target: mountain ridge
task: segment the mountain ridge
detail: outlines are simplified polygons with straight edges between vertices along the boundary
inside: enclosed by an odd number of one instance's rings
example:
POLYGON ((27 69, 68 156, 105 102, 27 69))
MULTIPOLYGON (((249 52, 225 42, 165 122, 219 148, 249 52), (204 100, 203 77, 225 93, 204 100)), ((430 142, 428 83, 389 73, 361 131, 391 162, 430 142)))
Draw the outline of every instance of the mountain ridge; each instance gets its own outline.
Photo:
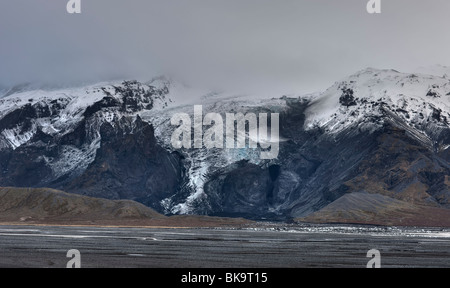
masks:
POLYGON ((84 195, 114 199, 129 199, 138 201, 164 214, 190 214, 230 216, 244 216, 257 219, 286 219, 304 217, 320 210, 347 194, 365 192, 381 195, 409 203, 439 207, 447 210, 450 200, 449 182, 450 160, 450 80, 445 77, 367 68, 339 81, 323 92, 314 95, 266 98, 193 89, 162 77, 144 84, 136 81, 124 81, 63 90, 21 92, 0 99, 0 186, 50 187, 84 195), (170 125, 170 117, 176 113, 186 113, 192 116, 194 104, 202 104, 204 111, 220 113, 280 113, 280 157, 269 162, 258 158, 260 150, 240 149, 223 150, 193 149, 174 150, 169 139, 175 127, 170 125))

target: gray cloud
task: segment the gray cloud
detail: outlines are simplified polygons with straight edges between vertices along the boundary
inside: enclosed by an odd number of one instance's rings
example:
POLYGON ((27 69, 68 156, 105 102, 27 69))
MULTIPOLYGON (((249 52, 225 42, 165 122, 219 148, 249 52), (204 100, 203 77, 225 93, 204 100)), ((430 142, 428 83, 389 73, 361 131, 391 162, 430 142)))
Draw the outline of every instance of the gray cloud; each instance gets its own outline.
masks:
POLYGON ((148 79, 157 74, 171 73, 195 83, 238 86, 248 84, 266 89, 283 87, 287 91, 306 92, 323 89, 345 76, 365 67, 392 68, 406 71, 416 67, 437 64, 450 65, 450 37, 448 33, 450 4, 447 0, 422 1, 418 0, 382 0, 383 14, 371 16, 365 12, 366 0, 282 0, 82 0, 82 15, 70 15, 65 12, 66 0, 3 0, 0 4, 0 82, 9 85, 20 82, 39 81, 51 82, 96 81, 115 77, 148 79))

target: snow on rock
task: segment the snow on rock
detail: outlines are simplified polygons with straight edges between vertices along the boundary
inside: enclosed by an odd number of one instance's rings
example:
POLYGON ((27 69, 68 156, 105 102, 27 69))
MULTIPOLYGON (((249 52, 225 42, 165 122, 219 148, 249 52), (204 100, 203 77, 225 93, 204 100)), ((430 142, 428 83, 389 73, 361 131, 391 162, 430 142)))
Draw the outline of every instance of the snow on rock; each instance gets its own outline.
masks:
POLYGON ((53 179, 57 179, 81 174, 95 158, 97 150, 101 145, 100 127, 106 122, 113 124, 115 120, 127 116, 134 117, 143 111, 152 109, 156 106, 161 108, 165 106, 165 95, 168 91, 134 81, 122 81, 124 82, 101 83, 85 87, 59 89, 51 90, 28 90, 10 94, 0 100, 0 125, 2 129, 0 133, 0 150, 15 150, 22 146, 30 145, 48 151, 56 151, 47 156, 43 155, 34 160, 45 163, 47 167, 51 169, 53 179), (56 146, 57 150, 52 150, 56 146))
MULTIPOLYGON (((255 94, 243 94, 232 92, 217 92, 194 88, 164 77, 158 77, 144 84, 136 81, 101 83, 84 87, 62 89, 22 91, 10 94, 0 99, 0 121, 16 110, 31 106, 36 116, 26 125, 11 125, 0 132, 0 149, 15 149, 29 142, 38 131, 57 138, 73 133, 84 120, 87 138, 86 143, 80 146, 66 144, 61 147, 59 157, 54 159, 48 158, 43 159, 54 172, 55 177, 61 177, 70 173, 81 173, 94 160, 96 151, 100 146, 100 126, 106 122, 114 124, 114 120, 123 116, 140 116, 142 120, 153 124, 158 143, 169 151, 174 151, 170 140, 175 127, 169 123, 175 113, 188 113, 193 120, 194 105, 203 105, 203 117, 208 113, 219 113, 225 122, 225 113, 281 113, 289 108, 286 99, 276 94, 272 98, 255 94)), ((375 131, 389 120, 409 131, 410 135, 438 150, 448 149, 448 141, 438 141, 449 127, 450 115, 450 78, 444 75, 438 76, 434 73, 420 74, 401 73, 394 70, 381 70, 368 68, 337 82, 324 92, 302 96, 310 104, 306 111, 305 130, 319 128, 327 134, 334 136, 347 129, 371 131, 375 131)), ((203 190, 207 174, 242 160, 261 166, 268 163, 260 159, 260 151, 256 149, 205 149, 183 149, 179 152, 185 155, 187 184, 190 189, 182 198, 178 195, 160 201, 167 213, 180 214, 193 213, 196 202, 208 197, 203 190)))
POLYGON ((336 134, 357 124, 359 129, 369 129, 374 130, 382 125, 390 116, 399 119, 410 128, 424 133, 431 137, 434 130, 441 128, 448 128, 450 119, 450 79, 443 77, 425 74, 411 74, 403 73, 393 70, 382 70, 367 68, 335 84, 312 101, 310 107, 307 111, 306 129, 311 129, 315 127, 321 127, 330 134, 336 134))
POLYGON ((1 134, 7 142, 12 149, 15 149, 26 143, 31 139, 35 132, 35 126, 33 126, 33 128, 23 133, 20 132, 21 128, 17 127, 13 129, 7 129, 2 131, 1 134))

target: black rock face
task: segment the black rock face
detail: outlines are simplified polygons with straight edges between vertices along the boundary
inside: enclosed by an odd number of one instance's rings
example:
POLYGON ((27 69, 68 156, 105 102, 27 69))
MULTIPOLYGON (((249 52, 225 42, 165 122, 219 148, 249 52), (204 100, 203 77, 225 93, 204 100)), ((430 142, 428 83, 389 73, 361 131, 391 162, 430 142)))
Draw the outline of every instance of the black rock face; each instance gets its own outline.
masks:
POLYGON ((83 115, 87 118, 93 116, 95 113, 100 111, 105 108, 116 107, 120 106, 120 102, 116 99, 110 96, 107 96, 90 106, 86 109, 83 115))
POLYGON ((17 126, 27 127, 30 125, 30 121, 31 119, 35 119, 37 116, 37 112, 31 104, 27 104, 22 107, 18 109, 16 109, 4 116, 0 121, 0 130, 11 129, 17 126))
POLYGON ((242 216, 250 218, 268 214, 269 203, 272 201, 273 196, 274 182, 269 170, 247 162, 248 161, 241 161, 209 176, 209 180, 205 185, 204 189, 208 197, 208 203, 210 207, 209 214, 213 215, 232 216, 242 216))
MULTIPOLYGON (((0 185, 4 186, 27 187, 41 187, 48 184, 52 177, 52 169, 46 165, 46 159, 57 156, 58 151, 58 147, 52 145, 53 137, 45 133, 40 129, 36 129, 36 131, 26 144, 14 149, 0 149, 0 185)), ((3 131, 7 129, 15 129, 15 133, 25 133, 32 129, 33 121, 41 115, 51 115, 52 112, 49 107, 40 103, 33 104, 27 104, 6 114, 0 121, 0 130, 3 131)))
POLYGON ((56 154, 56 148, 51 148, 47 149, 43 147, 28 146, 24 147, 20 147, 13 151, 0 151, 0 167, 1 171, 0 180, 1 186, 6 187, 42 187, 49 186, 49 181, 52 176, 52 170, 46 164, 45 157, 50 157, 56 154))
POLYGON ((348 88, 343 88, 342 91, 342 95, 339 100, 340 104, 347 107, 354 106, 358 105, 357 104, 354 96, 354 92, 352 89, 348 88))
POLYGON ((127 199, 138 200, 145 197, 147 205, 158 210, 162 210, 159 204, 161 200, 174 194, 181 181, 182 170, 179 157, 175 154, 168 152, 157 144, 152 126, 137 117, 134 121, 129 118, 123 118, 113 124, 105 123, 101 126, 101 146, 97 151, 95 159, 89 166, 84 173, 63 187, 65 191, 96 197, 112 199, 127 199))

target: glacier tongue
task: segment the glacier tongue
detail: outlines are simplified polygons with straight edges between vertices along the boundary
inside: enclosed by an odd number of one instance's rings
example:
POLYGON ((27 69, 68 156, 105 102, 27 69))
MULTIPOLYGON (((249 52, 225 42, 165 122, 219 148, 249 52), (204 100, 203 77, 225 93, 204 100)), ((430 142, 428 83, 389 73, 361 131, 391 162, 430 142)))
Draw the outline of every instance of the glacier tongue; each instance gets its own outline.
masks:
MULTIPOLYGON (((171 126, 170 121, 171 117, 177 113, 185 113, 193 117, 194 109, 194 105, 202 105, 203 109, 203 117, 208 113, 217 113, 225 117, 225 113, 244 113, 253 112, 257 113, 270 111, 275 112, 279 112, 283 111, 287 108, 286 101, 280 98, 265 99, 261 99, 254 95, 245 95, 226 93, 214 93, 210 92, 205 94, 205 91, 191 89, 180 85, 177 90, 169 92, 168 98, 173 99, 180 99, 184 95, 192 95, 189 100, 179 101, 175 100, 164 109, 155 109, 146 111, 141 114, 142 119, 155 125, 155 135, 162 146, 172 151, 171 137, 175 127, 171 126)), ((167 213, 178 214, 191 214, 195 212, 195 209, 201 201, 208 201, 207 196, 204 192, 203 187, 207 179, 205 175, 212 173, 218 169, 222 168, 242 160, 247 160, 251 163, 261 165, 266 161, 262 161, 260 157, 260 150, 256 149, 184 149, 180 152, 184 154, 186 159, 190 159, 187 164, 187 179, 189 179, 187 185, 190 189, 190 193, 184 198, 172 197, 162 200, 161 205, 165 208, 167 213)))

